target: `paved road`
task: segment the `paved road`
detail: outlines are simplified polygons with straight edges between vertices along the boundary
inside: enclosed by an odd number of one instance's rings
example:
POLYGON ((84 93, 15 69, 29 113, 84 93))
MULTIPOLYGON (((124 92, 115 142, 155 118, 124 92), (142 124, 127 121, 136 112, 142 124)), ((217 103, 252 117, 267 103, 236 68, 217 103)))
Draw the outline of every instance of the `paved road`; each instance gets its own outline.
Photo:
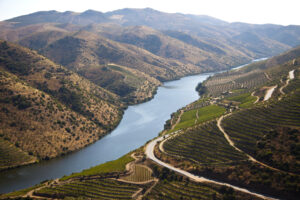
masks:
POLYGON ((163 136, 158 138, 157 138, 147 144, 146 148, 145 153, 147 157, 155 162, 160 165, 174 171, 191 179, 197 182, 205 182, 210 183, 227 186, 239 191, 253 195, 254 195, 263 199, 275 199, 270 197, 253 192, 250 191, 246 189, 231 185, 231 184, 224 183, 222 182, 216 181, 195 175, 181 169, 175 167, 156 158, 154 154, 154 148, 156 144, 164 139, 163 136))

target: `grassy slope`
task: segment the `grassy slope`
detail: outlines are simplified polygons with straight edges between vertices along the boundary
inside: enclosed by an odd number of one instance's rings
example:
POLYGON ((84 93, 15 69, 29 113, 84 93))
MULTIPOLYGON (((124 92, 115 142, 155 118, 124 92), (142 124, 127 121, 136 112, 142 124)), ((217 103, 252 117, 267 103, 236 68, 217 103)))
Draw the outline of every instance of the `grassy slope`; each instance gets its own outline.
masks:
POLYGON ((184 112, 179 123, 178 123, 172 131, 175 131, 180 129, 184 129, 192 126, 196 124, 203 123, 203 122, 211 120, 220 116, 225 113, 225 108, 217 106, 218 105, 208 105, 210 106, 203 107, 199 109, 195 109, 184 112), (198 113, 199 118, 197 118, 197 111, 198 113))
POLYGON ((251 96, 251 94, 250 93, 246 93, 244 94, 240 94, 240 95, 227 98, 226 99, 226 100, 238 102, 240 103, 239 106, 240 108, 244 108, 251 107, 254 102, 255 102, 256 98, 257 97, 251 96))
POLYGON ((11 198, 18 197, 22 196, 26 194, 30 191, 40 187, 44 185, 42 184, 37 184, 37 185, 24 189, 20 190, 5 194, 0 195, 0 199, 7 199, 11 198))
POLYGON ((79 173, 75 173, 69 176, 64 177, 60 180, 65 180, 76 177, 89 176, 94 175, 98 175, 107 173, 112 172, 120 172, 125 170, 125 168, 126 164, 134 160, 131 156, 127 154, 116 160, 110 161, 103 164, 92 167, 90 169, 84 170, 83 171, 79 173))

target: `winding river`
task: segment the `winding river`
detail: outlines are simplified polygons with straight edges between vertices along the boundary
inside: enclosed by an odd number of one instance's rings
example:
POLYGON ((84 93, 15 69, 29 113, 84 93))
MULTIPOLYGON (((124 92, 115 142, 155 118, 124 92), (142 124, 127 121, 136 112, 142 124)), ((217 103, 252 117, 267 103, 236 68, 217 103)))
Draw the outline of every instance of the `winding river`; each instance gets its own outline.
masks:
POLYGON ((0 193, 5 193, 32 186, 44 180, 55 179, 74 172, 78 172, 82 170, 117 158, 143 145, 149 140, 157 136, 163 128, 165 121, 170 118, 170 114, 182 107, 198 99, 198 95, 195 88, 198 83, 203 81, 210 75, 209 73, 185 77, 179 80, 167 82, 162 86, 158 88, 157 93, 153 99, 147 102, 137 105, 129 106, 124 115, 119 125, 114 131, 95 143, 79 151, 67 155, 63 157, 19 168, 8 170, 0 173, 0 193))
MULTIPOLYGON (((170 118, 170 114, 182 107, 198 99, 198 93, 194 90, 199 82, 203 82, 209 76, 214 73, 203 74, 185 77, 175 81, 165 82, 163 86, 159 87, 155 96, 152 100, 141 104, 130 106, 125 112, 123 118, 118 126, 114 131, 95 143, 81 150, 56 159, 18 168, 5 171, 0 173, 0 193, 5 193, 21 189, 32 186, 43 181, 58 178, 72 173, 77 172, 108 161, 113 160, 143 145, 148 141, 156 137, 163 128, 165 121, 170 118)), ((253 62, 266 59, 266 58, 251 61, 253 62)), ((236 69, 245 65, 234 68, 236 69)))

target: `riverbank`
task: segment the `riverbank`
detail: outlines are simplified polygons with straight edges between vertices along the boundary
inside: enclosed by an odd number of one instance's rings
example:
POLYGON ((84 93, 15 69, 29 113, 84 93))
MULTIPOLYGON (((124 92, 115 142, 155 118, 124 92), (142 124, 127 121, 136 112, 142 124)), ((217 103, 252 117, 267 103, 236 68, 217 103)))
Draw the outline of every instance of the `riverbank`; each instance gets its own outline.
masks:
POLYGON ((58 178, 71 173, 80 171, 105 162, 116 159, 121 156, 143 145, 147 141, 157 136, 160 131, 163 130, 164 124, 170 117, 173 112, 200 98, 195 90, 196 85, 214 73, 205 73, 181 78, 175 81, 164 82, 162 86, 158 87, 153 98, 149 101, 135 105, 129 106, 124 112, 122 119, 116 128, 99 140, 94 143, 89 145, 82 149, 68 154, 61 157, 42 162, 32 165, 6 171, 5 173, 0 173, 0 192, 7 192, 28 187, 46 180, 58 178))
POLYGON ((210 74, 202 74, 182 78, 176 81, 165 82, 163 86, 157 88, 157 93, 154 98, 147 102, 136 105, 130 106, 125 110, 119 125, 112 132, 96 142, 78 151, 66 155, 62 157, 52 159, 35 164, 18 168, 8 170, 4 172, 0 173, 0 192, 4 193, 32 186, 45 180, 55 179, 74 172, 78 172, 91 167, 117 158, 145 144, 145 142, 155 137, 163 129, 165 121, 170 118, 171 113, 199 98, 195 90, 195 86, 200 82, 205 80, 210 74))

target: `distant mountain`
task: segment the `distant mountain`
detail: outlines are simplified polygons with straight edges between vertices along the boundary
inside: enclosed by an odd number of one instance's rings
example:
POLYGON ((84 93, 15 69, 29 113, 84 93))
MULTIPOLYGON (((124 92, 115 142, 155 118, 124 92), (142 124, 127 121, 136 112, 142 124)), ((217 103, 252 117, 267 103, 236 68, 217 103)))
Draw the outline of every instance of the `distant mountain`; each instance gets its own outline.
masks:
MULTIPOLYGON (((20 31, 29 26, 34 30, 29 33, 40 31, 35 28, 46 23, 56 23, 55 28, 71 31, 79 30, 83 27, 93 24, 103 24, 108 23, 123 27, 138 26, 145 26, 150 27, 156 30, 162 30, 170 35, 170 31, 174 31, 195 37, 208 44, 220 47, 226 45, 244 53, 250 57, 262 57, 275 55, 286 50, 291 47, 297 46, 300 42, 299 34, 300 30, 300 26, 284 26, 268 24, 264 25, 255 25, 243 23, 228 23, 224 21, 207 16, 201 15, 191 15, 176 13, 164 13, 150 8, 140 9, 128 9, 128 8, 105 13, 90 10, 80 13, 70 12, 44 11, 18 17, 6 21, 0 24, 1 30, 0 35, 2 39, 9 38, 11 34, 20 31), (66 24, 72 24, 73 26, 68 25, 66 24)), ((16 41, 24 37, 23 32, 18 39, 13 40, 16 41)))
POLYGON ((102 23, 108 21, 107 17, 102 13, 97 11, 89 10, 86 11, 82 13, 77 13, 69 11, 63 12, 63 13, 54 10, 50 11, 42 11, 31 14, 18 17, 8 20, 6 21, 15 23, 15 26, 23 26, 42 23, 67 23, 79 25, 86 25, 92 23, 102 23))

